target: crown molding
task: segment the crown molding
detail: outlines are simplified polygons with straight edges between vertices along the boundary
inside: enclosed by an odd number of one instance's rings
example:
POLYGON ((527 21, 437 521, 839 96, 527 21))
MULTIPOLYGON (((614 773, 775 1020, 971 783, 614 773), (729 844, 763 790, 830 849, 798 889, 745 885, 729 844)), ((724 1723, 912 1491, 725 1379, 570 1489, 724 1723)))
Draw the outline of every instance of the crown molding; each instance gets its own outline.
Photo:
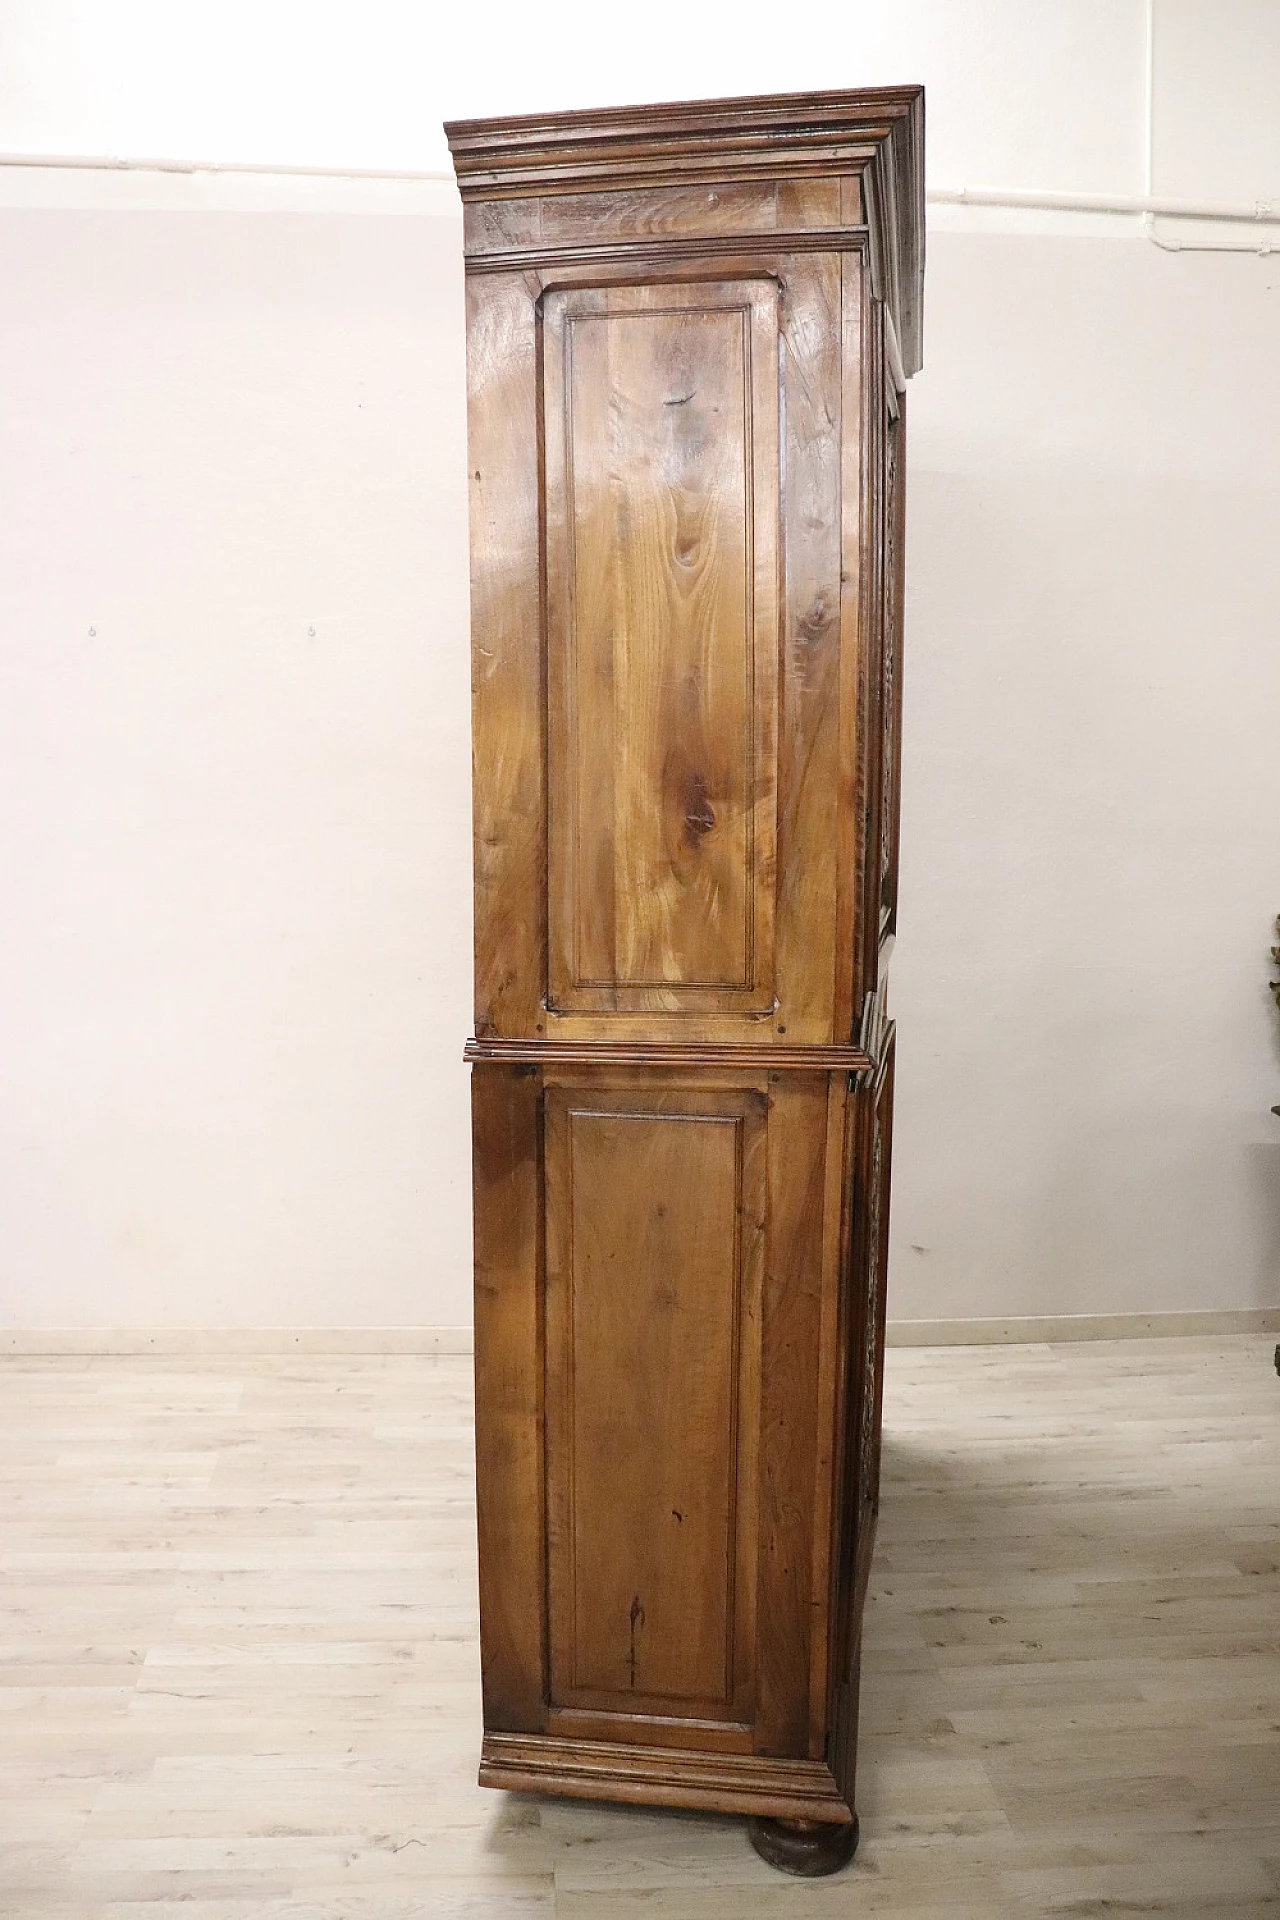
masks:
MULTIPOLYGON (((921 351, 921 293, 924 259, 923 88, 898 88, 734 98, 445 123, 446 132, 463 202, 685 186, 706 182, 779 180, 854 174, 861 180, 875 288, 893 316, 906 374, 918 370, 921 351)), ((749 244, 759 247, 765 237, 756 232, 749 244)))

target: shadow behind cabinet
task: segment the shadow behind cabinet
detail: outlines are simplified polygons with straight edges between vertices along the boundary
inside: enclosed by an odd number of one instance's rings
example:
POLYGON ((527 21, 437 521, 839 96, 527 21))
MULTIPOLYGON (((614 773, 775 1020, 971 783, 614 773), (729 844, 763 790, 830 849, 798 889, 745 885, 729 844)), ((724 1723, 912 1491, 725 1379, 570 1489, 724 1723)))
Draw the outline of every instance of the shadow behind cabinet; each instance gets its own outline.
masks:
POLYGON ((757 1845, 799 1871, 822 1871, 852 1851, 860 1623, 877 1502, 893 1047, 884 994, 895 919, 899 757, 903 387, 918 363, 923 245, 922 92, 906 88, 456 123, 447 128, 465 206, 474 700, 476 1016, 473 1062, 477 1441, 484 1722, 481 1781, 502 1787, 755 1814, 757 1845))

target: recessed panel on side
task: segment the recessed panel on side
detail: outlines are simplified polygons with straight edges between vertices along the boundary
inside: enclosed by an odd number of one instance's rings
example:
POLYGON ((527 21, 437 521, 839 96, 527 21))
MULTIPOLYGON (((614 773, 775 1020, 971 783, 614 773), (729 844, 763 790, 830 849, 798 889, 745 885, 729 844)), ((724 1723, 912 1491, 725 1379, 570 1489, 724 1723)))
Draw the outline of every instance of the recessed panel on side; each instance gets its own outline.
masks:
POLYGON ((598 1714, 746 1723, 753 1703, 761 1256, 764 1218, 764 1100, 750 1089, 635 1091, 555 1088, 547 1092, 546 1335, 551 1707, 598 1714))
POLYGON ((549 1005, 553 1012, 748 1012, 772 1005, 779 649, 778 288, 772 279, 549 291, 543 298, 541 376, 544 472, 549 770, 549 1005))

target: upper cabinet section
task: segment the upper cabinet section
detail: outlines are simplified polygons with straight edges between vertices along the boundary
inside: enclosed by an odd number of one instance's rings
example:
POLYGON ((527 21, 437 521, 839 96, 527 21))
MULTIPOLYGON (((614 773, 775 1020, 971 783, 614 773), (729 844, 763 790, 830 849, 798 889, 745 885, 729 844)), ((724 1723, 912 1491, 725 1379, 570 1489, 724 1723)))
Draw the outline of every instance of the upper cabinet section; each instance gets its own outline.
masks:
POLYGON ((923 88, 898 88, 687 102, 446 124, 446 130, 465 209, 468 258, 690 232, 765 235, 799 227, 867 225, 876 292, 890 310, 906 377, 918 370, 921 356, 921 295, 924 261, 923 88))
POLYGON ((476 1032, 480 1040, 843 1046, 855 1041, 890 914, 896 796, 882 684, 897 666, 881 562, 895 385, 918 360, 922 214, 920 91, 703 103, 449 126, 466 213, 476 857, 476 1032))
POLYGON ((557 290, 544 295, 542 353, 548 703, 549 1006, 553 1011, 769 1011, 773 1004, 779 509, 778 285, 771 279, 557 290))

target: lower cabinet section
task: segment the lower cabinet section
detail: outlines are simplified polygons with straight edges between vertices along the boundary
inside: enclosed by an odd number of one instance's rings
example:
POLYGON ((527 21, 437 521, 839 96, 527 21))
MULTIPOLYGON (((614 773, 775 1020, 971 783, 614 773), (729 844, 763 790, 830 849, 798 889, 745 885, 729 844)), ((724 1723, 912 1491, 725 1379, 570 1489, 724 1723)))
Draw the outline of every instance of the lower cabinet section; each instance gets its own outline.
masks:
POLYGON ((474 1072, 477 1448, 485 1737, 481 1779, 494 1785, 839 1824, 853 1821, 858 1635, 876 1508, 892 1042, 875 1073, 581 1068, 485 1064, 474 1072))

